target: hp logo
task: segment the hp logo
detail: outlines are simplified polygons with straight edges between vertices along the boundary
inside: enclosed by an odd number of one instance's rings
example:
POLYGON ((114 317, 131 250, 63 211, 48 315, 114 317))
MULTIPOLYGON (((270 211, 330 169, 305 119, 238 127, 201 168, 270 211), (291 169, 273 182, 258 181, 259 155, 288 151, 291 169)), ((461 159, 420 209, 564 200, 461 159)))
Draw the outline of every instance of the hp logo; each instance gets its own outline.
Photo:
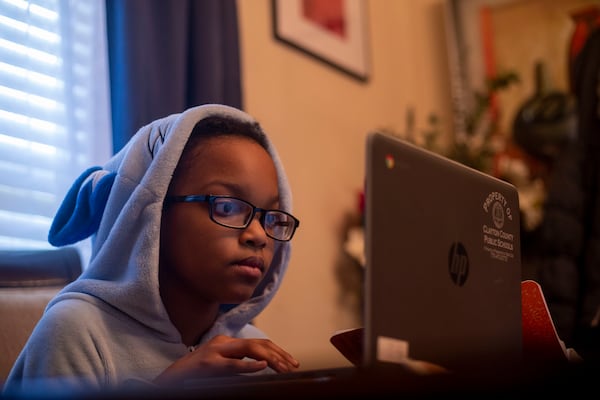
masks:
POLYGON ((450 248, 448 259, 449 274, 454 284, 458 286, 463 286, 468 277, 469 271, 469 261, 467 252, 463 244, 459 242, 454 242, 450 248))

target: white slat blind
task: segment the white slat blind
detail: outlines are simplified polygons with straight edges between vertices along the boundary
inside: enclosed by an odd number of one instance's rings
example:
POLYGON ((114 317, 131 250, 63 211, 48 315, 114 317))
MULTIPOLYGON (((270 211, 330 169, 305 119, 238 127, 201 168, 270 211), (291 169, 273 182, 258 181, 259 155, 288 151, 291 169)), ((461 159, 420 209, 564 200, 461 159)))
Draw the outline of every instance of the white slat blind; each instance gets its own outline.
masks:
POLYGON ((72 182, 86 168, 95 164, 101 165, 110 155, 111 135, 109 107, 104 0, 0 0, 0 248, 48 248, 47 235, 52 219, 72 182))

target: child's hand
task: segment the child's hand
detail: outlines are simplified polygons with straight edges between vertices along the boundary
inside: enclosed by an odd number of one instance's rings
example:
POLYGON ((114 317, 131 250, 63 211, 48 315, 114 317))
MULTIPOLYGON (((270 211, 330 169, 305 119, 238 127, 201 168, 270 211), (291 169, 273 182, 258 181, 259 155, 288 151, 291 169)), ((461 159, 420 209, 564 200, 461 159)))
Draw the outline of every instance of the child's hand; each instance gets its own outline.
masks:
POLYGON ((231 375, 256 372, 265 369, 267 366, 278 372, 286 372, 296 370, 299 366, 299 362, 288 353, 268 339, 241 339, 220 335, 214 337, 208 342, 200 346, 171 365, 155 379, 155 383, 162 384, 173 384, 191 378, 231 375))

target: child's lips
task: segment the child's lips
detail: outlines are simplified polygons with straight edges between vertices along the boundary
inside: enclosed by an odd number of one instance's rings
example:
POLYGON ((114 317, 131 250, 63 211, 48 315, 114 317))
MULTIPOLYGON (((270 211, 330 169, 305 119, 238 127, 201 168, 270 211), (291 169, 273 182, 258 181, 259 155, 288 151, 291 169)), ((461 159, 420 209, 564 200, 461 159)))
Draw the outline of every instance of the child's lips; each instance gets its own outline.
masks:
POLYGON ((241 260, 235 264, 242 266, 258 269, 262 272, 264 272, 264 261, 259 257, 248 257, 248 258, 241 260))
POLYGON ((260 279, 264 272, 264 263, 262 259, 257 257, 251 257, 239 261, 234 264, 239 267, 240 271, 245 275, 252 278, 256 278, 260 279))

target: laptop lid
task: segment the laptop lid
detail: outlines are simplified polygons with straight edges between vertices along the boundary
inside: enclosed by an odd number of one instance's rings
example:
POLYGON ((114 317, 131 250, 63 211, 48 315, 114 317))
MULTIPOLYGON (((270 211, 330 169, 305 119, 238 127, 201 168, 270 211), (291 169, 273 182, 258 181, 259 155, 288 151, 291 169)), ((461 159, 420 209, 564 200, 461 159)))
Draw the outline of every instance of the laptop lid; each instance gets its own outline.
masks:
POLYGON ((397 362, 405 357, 432 362, 452 370, 506 367, 520 362, 522 354, 520 234, 519 203, 517 190, 513 185, 387 134, 371 133, 366 138, 366 272, 365 277, 364 344, 363 363, 367 366, 397 362))

